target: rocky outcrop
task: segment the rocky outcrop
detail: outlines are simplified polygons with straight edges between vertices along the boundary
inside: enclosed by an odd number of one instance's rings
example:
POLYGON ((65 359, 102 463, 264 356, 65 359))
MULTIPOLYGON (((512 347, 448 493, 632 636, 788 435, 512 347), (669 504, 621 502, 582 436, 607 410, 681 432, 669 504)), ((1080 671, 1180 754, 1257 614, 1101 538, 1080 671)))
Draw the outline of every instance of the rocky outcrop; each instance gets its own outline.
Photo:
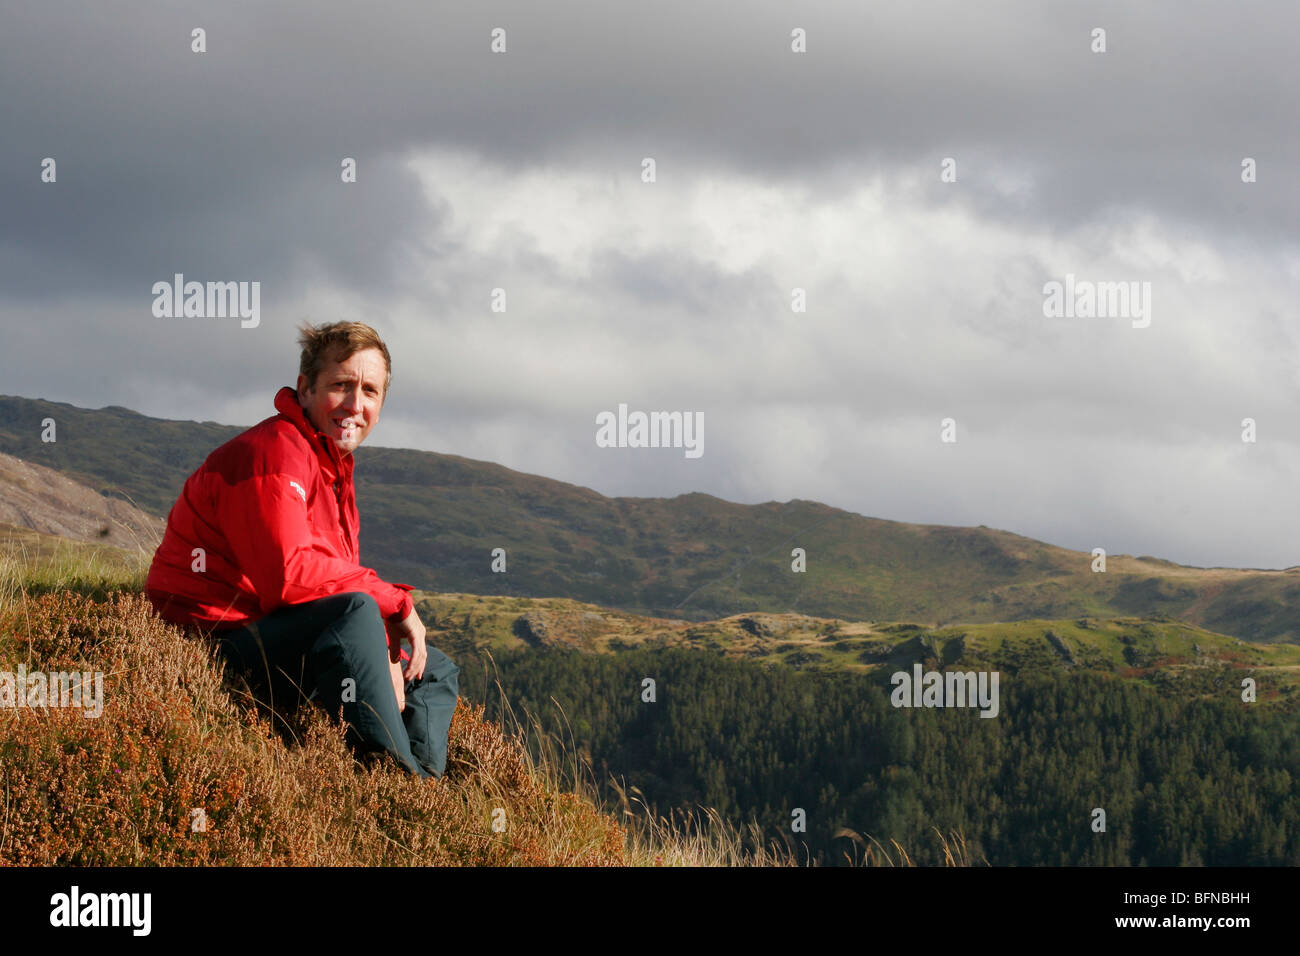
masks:
POLYGON ((1048 642, 1051 646, 1062 659, 1065 665, 1069 667, 1075 666, 1077 663, 1070 648, 1063 641, 1054 631, 1048 630, 1045 635, 1048 642))
POLYGON ((549 636, 546 624, 540 613, 533 611, 529 611, 515 620, 511 628, 515 635, 530 645, 539 647, 547 644, 549 636))
POLYGON ((0 452, 0 523, 81 541, 113 545, 131 550, 152 553, 161 539, 165 523, 163 519, 146 513, 120 498, 108 497, 58 471, 0 452))

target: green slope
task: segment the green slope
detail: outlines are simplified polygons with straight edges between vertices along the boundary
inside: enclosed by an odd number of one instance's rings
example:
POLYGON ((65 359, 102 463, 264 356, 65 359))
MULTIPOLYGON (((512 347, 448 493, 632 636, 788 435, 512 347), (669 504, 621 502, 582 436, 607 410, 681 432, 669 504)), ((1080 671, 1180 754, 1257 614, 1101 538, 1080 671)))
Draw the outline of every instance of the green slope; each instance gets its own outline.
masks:
POLYGON ((417 592, 417 607, 433 641, 461 661, 478 660, 529 647, 604 653, 661 648, 695 648, 738 660, 748 660, 819 672, 866 672, 887 681, 890 675, 920 662, 926 670, 997 670, 1006 680, 1024 674, 1101 672, 1183 697, 1239 698, 1244 677, 1254 678, 1259 703, 1300 704, 1300 646, 1284 643, 1254 644, 1167 619, 1120 618, 1000 622, 929 628, 907 622, 859 622, 791 614, 748 613, 700 623, 645 617, 566 599, 509 598, 467 594, 417 592))

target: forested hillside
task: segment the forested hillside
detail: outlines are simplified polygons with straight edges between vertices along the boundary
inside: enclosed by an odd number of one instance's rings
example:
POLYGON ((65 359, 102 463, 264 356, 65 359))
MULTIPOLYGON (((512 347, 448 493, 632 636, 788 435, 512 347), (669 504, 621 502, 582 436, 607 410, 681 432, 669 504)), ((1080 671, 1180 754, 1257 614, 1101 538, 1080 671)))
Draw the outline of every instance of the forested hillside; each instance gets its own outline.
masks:
MULTIPOLYGON (((1215 698, 1185 698, 1103 674, 1025 674, 1002 680, 1000 714, 985 720, 973 709, 893 708, 881 679, 861 673, 808 673, 723 658, 707 652, 673 649, 600 655, 558 650, 509 652, 495 658, 501 685, 515 710, 525 709, 592 759, 600 782, 614 774, 662 809, 696 804, 715 807, 736 822, 756 817, 767 833, 788 835, 793 845, 834 864, 853 848, 841 828, 906 845, 917 863, 943 862, 932 828, 965 833, 973 857, 998 865, 1300 865, 1300 723, 1294 709, 1242 702, 1239 688, 1227 687, 1215 698), (807 833, 791 832, 792 813, 806 813, 807 833), (1094 832, 1095 809, 1105 811, 1105 832, 1094 832), (646 677, 654 680, 655 701, 643 700, 646 677)), ((501 697, 481 668, 470 666, 461 681, 466 693, 497 710, 501 697)))

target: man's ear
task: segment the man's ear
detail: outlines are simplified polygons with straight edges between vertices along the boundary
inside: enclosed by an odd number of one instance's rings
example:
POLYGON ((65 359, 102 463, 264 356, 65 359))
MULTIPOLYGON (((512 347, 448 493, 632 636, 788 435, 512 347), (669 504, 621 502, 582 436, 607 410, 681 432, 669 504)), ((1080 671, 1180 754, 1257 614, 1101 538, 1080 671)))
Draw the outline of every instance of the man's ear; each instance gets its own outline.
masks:
POLYGON ((300 373, 297 378, 297 383, 296 390, 300 403, 305 401, 307 390, 307 377, 300 373))

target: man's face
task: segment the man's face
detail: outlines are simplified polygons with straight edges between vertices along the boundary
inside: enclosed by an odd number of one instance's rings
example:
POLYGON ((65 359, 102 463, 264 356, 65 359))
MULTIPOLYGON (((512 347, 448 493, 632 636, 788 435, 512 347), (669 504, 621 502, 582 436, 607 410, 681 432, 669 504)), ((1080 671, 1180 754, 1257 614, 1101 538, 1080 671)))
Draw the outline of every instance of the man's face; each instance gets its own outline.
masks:
POLYGON ((382 353, 375 347, 354 352, 346 361, 327 360, 319 373, 314 387, 309 389, 306 375, 298 375, 297 389, 299 400, 309 421, 334 442, 342 455, 349 454, 362 443, 378 420, 383 401, 387 371, 382 353))

